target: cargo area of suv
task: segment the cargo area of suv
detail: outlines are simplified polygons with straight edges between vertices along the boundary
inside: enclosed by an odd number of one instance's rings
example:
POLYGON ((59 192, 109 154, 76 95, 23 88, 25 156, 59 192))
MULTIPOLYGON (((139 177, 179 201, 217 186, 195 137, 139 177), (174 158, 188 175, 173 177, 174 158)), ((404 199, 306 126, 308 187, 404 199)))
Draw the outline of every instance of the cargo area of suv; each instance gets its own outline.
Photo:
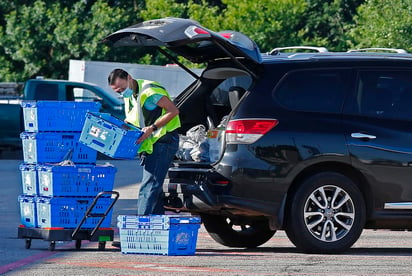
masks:
POLYGON ((281 52, 286 48, 277 48, 267 54, 261 54, 256 44, 245 35, 232 31, 214 32, 191 20, 175 18, 166 18, 144 22, 118 31, 105 38, 116 46, 144 46, 155 47, 197 79, 174 100, 180 111, 182 126, 179 132, 183 135, 202 124, 214 143, 209 143, 209 158, 194 161, 184 157, 174 162, 168 173, 169 180, 164 186, 167 207, 177 212, 184 211, 200 214, 206 230, 218 242, 229 247, 256 247, 266 242, 279 230, 285 230, 291 241, 304 252, 327 253, 339 253, 349 248, 359 237, 364 228, 412 229, 412 168, 412 139, 410 132, 412 121, 408 107, 412 105, 412 55, 399 51, 385 53, 369 52, 332 53, 323 48, 307 47, 318 52, 281 52), (206 65, 199 77, 177 60, 176 54, 192 62, 206 65))

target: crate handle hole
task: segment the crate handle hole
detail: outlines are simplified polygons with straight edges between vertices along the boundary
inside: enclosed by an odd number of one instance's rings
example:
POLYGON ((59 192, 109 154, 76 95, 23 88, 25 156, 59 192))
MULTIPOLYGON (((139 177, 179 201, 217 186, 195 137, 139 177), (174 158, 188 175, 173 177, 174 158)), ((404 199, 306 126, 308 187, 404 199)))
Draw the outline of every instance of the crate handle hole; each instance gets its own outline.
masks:
POLYGON ((104 123, 103 122, 103 126, 106 128, 111 129, 113 128, 111 125, 104 123))
POLYGON ((104 144, 103 143, 96 140, 92 140, 92 144, 93 143, 101 147, 104 147, 104 144))

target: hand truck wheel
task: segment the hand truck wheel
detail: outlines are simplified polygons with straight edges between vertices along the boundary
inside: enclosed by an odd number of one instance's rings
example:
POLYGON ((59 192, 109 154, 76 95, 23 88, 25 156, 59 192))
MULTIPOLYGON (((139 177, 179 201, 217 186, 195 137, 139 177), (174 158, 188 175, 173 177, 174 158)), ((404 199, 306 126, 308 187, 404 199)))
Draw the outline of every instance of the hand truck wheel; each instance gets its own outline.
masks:
POLYGON ((48 249, 50 250, 48 251, 54 251, 55 249, 56 242, 54 241, 50 241, 48 249))
POLYGON ((81 245, 82 241, 80 240, 76 240, 75 243, 75 247, 78 251, 81 247, 81 245))
POLYGON ((31 248, 31 244, 32 240, 30 239, 26 239, 25 242, 25 249, 30 249, 31 248))
POLYGON ((104 241, 99 241, 98 246, 98 250, 103 251, 105 250, 106 242, 104 241))

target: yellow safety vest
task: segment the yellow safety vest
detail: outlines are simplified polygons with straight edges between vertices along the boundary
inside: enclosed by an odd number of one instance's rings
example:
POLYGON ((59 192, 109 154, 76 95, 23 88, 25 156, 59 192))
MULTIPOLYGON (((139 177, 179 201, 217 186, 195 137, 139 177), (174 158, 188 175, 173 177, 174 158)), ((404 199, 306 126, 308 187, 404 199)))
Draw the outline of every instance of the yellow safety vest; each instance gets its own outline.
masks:
MULTIPOLYGON (((164 126, 160 128, 156 131, 149 137, 143 141, 139 149, 139 153, 144 152, 151 154, 153 151, 153 144, 157 141, 168 132, 170 132, 180 127, 181 125, 179 116, 176 116, 164 126)), ((140 96, 140 104, 142 109, 144 108, 144 104, 147 99, 151 96, 155 94, 160 94, 170 99, 168 92, 158 83, 153 81, 136 79, 138 85, 140 96)), ((139 121, 139 114, 137 102, 137 97, 133 96, 124 99, 125 105, 125 109, 126 121, 138 127, 141 127, 139 121)), ((168 112, 162 108, 161 116, 168 112)))

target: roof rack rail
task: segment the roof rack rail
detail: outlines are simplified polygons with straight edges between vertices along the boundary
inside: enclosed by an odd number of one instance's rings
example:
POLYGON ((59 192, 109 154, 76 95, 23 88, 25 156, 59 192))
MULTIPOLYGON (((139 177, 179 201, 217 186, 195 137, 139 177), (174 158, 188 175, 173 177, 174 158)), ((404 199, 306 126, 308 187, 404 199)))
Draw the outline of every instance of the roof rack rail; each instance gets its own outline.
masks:
POLYGON ((328 52, 328 49, 324 47, 306 46, 290 46, 288 47, 281 47, 275 48, 269 52, 269 55, 274 55, 278 54, 283 50, 291 50, 296 49, 309 50, 316 51, 320 53, 328 52))
POLYGON ((393 52, 403 54, 409 53, 407 51, 403 49, 389 48, 379 48, 374 47, 376 48, 365 48, 350 50, 347 51, 348 53, 353 52, 363 52, 374 51, 393 52))

